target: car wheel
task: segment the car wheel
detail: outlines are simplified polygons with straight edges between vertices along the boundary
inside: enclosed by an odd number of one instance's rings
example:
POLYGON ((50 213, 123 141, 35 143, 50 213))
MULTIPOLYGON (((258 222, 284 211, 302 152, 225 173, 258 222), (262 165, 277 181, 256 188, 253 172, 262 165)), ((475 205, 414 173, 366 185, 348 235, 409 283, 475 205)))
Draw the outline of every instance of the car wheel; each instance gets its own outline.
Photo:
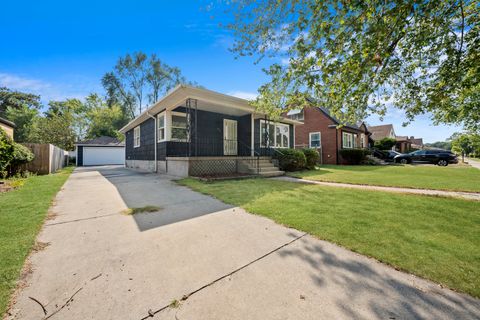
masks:
POLYGON ((448 165, 448 161, 446 160, 442 160, 444 159, 440 160, 439 160, 437 164, 440 166, 446 166, 448 165))
POLYGON ((401 159, 400 162, 402 164, 408 164, 408 160, 406 159, 401 159))

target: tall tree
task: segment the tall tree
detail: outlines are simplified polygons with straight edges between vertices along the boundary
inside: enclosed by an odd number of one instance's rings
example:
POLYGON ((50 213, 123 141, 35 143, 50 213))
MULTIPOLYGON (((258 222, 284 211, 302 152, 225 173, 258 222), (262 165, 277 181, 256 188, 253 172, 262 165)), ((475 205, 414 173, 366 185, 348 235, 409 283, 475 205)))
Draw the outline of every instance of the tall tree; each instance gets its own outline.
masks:
POLYGON ((73 126, 74 119, 71 113, 67 113, 63 115, 53 113, 48 116, 36 118, 28 141, 36 143, 47 143, 52 144, 66 150, 73 150, 76 139, 76 135, 73 126))
POLYGON ((7 119, 15 123, 14 134, 14 138, 16 142, 31 142, 30 139, 32 132, 34 121, 39 117, 39 113, 38 109, 30 107, 26 105, 21 105, 17 107, 8 106, 5 114, 7 119))
POLYGON ((132 55, 128 54, 124 57, 119 58, 113 70, 105 74, 101 80, 107 94, 107 102, 110 107, 118 103, 124 112, 131 119, 143 111, 145 101, 148 99, 150 103, 154 103, 160 98, 160 94, 185 80, 178 68, 170 66, 160 61, 157 56, 153 54, 149 57, 145 53, 137 52, 132 55))
POLYGON ((294 108, 305 103, 305 96, 312 96, 344 121, 353 121, 370 113, 385 114, 388 103, 403 110, 408 120, 412 121, 417 114, 430 113, 434 122, 461 124, 473 130, 480 130, 480 30, 478 1, 474 0, 393 0, 346 1, 330 0, 269 0, 263 1, 239 0, 228 3, 234 18, 228 27, 234 32, 236 39, 232 49, 238 56, 253 55, 261 59, 266 56, 283 58, 284 63, 275 63, 266 70, 273 80, 260 88, 260 97, 256 103, 259 107, 294 108))
POLYGON ((110 106, 97 95, 96 94, 92 94, 86 98, 86 103, 88 110, 87 116, 89 120, 89 125, 87 133, 87 138, 94 138, 102 136, 108 136, 122 138, 123 136, 117 131, 125 124, 126 124, 124 115, 119 105, 114 105, 110 106))
POLYGON ((0 117, 7 117, 7 110, 9 107, 13 109, 23 109, 26 107, 38 110, 41 106, 40 100, 40 96, 32 94, 17 91, 9 89, 5 87, 0 87, 0 117))

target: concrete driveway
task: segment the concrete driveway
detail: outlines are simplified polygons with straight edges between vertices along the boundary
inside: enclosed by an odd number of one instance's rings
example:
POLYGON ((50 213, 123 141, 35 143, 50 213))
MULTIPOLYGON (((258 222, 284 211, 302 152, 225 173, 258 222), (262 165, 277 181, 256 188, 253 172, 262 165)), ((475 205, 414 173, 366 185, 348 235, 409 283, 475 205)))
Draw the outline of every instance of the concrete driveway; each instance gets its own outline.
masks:
POLYGON ((29 262, 33 271, 26 278, 25 287, 17 293, 16 302, 10 310, 13 319, 158 319, 456 319, 478 319, 480 315, 480 301, 407 274, 399 272, 373 260, 274 223, 267 219, 249 214, 238 208, 233 208, 214 199, 177 185, 166 176, 134 172, 120 167, 92 167, 75 170, 57 197, 52 211, 57 217, 47 221, 37 241, 49 244, 46 248, 32 255, 29 262), (140 207, 153 204, 163 208, 158 212, 127 216, 119 213, 127 207, 140 207), (47 310, 45 315, 40 304, 47 310))

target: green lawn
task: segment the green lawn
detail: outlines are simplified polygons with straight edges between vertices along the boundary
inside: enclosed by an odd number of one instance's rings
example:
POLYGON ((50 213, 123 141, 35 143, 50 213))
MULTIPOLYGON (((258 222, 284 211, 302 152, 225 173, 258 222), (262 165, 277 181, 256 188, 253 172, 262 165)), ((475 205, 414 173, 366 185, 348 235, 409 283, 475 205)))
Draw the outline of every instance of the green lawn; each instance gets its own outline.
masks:
POLYGON ((243 207, 249 212, 270 218, 278 223, 295 228, 369 256, 407 271, 443 284, 480 298, 480 203, 450 198, 398 194, 309 185, 260 178, 256 179, 222 181, 207 183, 191 179, 182 180, 181 183, 203 193, 211 195, 227 203, 243 207))
POLYGON ((36 235, 39 231, 54 197, 71 173, 74 168, 67 168, 55 174, 40 176, 33 176, 25 179, 24 184, 18 189, 5 193, 0 194, 0 316, 4 314, 11 294, 15 286, 26 257, 29 253, 34 243, 36 235))
POLYGON ((304 171, 289 173, 290 176, 318 181, 337 182, 356 184, 403 187, 414 188, 429 189, 480 192, 480 170, 469 166, 459 165, 443 167, 424 165, 407 165, 403 166, 399 165, 383 166, 354 166, 324 165, 314 170, 304 171))

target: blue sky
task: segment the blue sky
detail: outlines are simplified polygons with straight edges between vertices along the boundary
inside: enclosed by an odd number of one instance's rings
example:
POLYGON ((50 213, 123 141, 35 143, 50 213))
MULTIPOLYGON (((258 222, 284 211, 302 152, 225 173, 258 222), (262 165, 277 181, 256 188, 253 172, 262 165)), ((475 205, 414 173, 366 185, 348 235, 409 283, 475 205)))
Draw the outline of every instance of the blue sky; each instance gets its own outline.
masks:
MULTIPOLYGON (((138 51, 157 54, 167 64, 180 67, 187 79, 195 81, 209 89, 246 98, 252 98, 260 85, 268 80, 262 72, 268 61, 255 66, 253 58, 236 58, 228 49, 233 40, 230 34, 217 25, 225 20, 220 10, 215 10, 216 15, 205 9, 209 2, 203 1, 120 0, 46 1, 7 1, 2 4, 3 15, 0 21, 0 30, 4 30, 0 44, 0 86, 41 94, 43 101, 71 98, 81 98, 91 92, 102 92, 100 80, 104 73, 111 70, 119 56, 138 51)), ((423 137, 426 142, 443 140, 461 128, 444 126, 433 127, 427 116, 420 117, 408 127, 402 127, 403 113, 398 110, 391 110, 382 123, 394 123, 397 135, 411 135, 423 137)), ((372 116, 366 120, 371 124, 381 124, 378 117, 372 116)))

